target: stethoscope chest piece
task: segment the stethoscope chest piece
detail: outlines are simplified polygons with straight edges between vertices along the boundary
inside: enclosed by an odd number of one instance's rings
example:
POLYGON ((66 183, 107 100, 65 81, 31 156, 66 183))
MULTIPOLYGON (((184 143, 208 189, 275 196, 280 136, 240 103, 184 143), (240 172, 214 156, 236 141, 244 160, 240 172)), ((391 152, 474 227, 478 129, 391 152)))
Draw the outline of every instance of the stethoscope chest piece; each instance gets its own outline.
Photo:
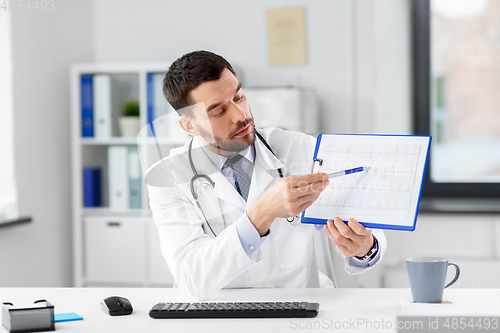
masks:
POLYGON ((301 220, 300 216, 295 216, 293 217, 287 217, 286 220, 290 225, 295 226, 296 226, 301 224, 301 220))

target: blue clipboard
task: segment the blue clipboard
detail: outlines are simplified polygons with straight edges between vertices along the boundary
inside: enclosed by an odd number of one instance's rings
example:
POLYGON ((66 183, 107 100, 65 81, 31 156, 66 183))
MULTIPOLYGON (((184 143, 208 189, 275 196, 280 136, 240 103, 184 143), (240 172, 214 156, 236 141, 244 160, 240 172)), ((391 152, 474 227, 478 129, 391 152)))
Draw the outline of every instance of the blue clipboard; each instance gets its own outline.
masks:
MULTIPOLYGON (((367 149, 371 148, 373 153, 373 147, 390 146, 397 145, 393 153, 387 152, 388 160, 392 154, 394 154, 393 161, 399 154, 403 155, 403 151, 404 145, 416 144, 417 141, 420 148, 416 163, 419 164, 416 168, 411 194, 405 194, 410 197, 411 202, 408 203, 407 215, 404 220, 408 223, 403 225, 389 221, 392 219, 396 221, 396 217, 388 218, 384 217, 376 221, 374 217, 365 219, 357 219, 364 227, 383 229, 413 231, 415 230, 418 213, 429 153, 432 136, 400 135, 356 134, 320 134, 317 139, 313 160, 319 159, 324 160, 323 155, 331 156, 349 156, 349 149, 346 147, 344 152, 340 147, 336 153, 334 147, 331 143, 338 141, 349 147, 352 145, 347 142, 353 142, 352 156, 356 156, 356 153, 360 154, 358 157, 368 153, 367 149), (368 142, 365 147, 362 145, 368 142), (389 222, 383 222, 387 219, 389 222)), ((301 219, 301 223, 312 224, 326 224, 328 219, 332 219, 336 216, 341 216, 345 223, 350 216, 344 217, 334 212, 337 210, 349 210, 356 211, 356 205, 355 200, 361 201, 358 210, 362 209, 362 201, 367 199, 357 199, 355 193, 348 199, 344 199, 344 206, 347 201, 352 199, 352 208, 348 208, 332 206, 332 216, 328 218, 320 217, 315 215, 325 215, 324 212, 320 214, 315 214, 314 210, 316 205, 319 205, 326 200, 323 196, 327 197, 328 206, 333 199, 332 195, 322 194, 311 207, 302 212, 301 219)), ((386 211, 391 211, 389 201, 385 207, 386 211)), ((379 160, 382 159, 385 153, 379 151, 379 160)), ((373 177, 377 171, 375 167, 373 173, 369 176, 373 177)), ((347 175, 342 177, 357 177, 355 176, 347 175)), ((383 214, 383 208, 378 208, 383 214)), ((398 174, 394 171, 394 178, 398 174)), ((379 207, 382 201, 383 200, 379 200, 379 207)), ((357 218, 354 213, 352 217, 357 218)), ((394 185, 390 183, 390 188, 394 185)), ((368 207, 371 207, 371 201, 368 207)), ((394 209, 396 212, 396 203, 394 209)), ((356 191, 355 187, 352 191, 356 191)))

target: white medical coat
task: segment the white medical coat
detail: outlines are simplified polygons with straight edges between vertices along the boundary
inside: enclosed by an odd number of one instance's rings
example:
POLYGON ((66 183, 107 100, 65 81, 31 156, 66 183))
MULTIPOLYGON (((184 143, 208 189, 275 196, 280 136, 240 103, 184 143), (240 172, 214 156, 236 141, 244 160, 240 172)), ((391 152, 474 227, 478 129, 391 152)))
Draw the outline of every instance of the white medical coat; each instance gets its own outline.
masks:
MULTIPOLYGON (((169 156, 151 167, 145 175, 154 221, 158 227, 162 252, 179 288, 198 299, 206 299, 222 288, 260 288, 271 287, 288 288, 319 287, 324 276, 318 272, 316 249, 328 251, 325 245, 329 241, 325 232, 307 224, 292 226, 283 218, 276 219, 270 227, 270 234, 251 258, 246 254, 238 237, 235 222, 270 185, 279 179, 278 168, 282 168, 285 177, 310 172, 316 139, 302 133, 286 131, 278 128, 257 129, 272 148, 276 156, 271 153, 257 137, 255 141, 256 155, 248 201, 244 201, 233 186, 214 166, 200 147, 198 140, 193 140, 192 157, 197 173, 209 176, 215 183, 214 190, 205 179, 194 183, 203 212, 197 207, 190 188, 190 181, 193 176, 187 153, 189 141, 182 147, 172 150, 169 156), (204 213, 218 237, 214 237, 206 225, 204 213)), ((381 251, 381 259, 387 247, 383 230, 373 230, 381 251)), ((369 268, 349 265, 349 258, 344 257, 347 271, 352 274, 361 273, 369 268)))

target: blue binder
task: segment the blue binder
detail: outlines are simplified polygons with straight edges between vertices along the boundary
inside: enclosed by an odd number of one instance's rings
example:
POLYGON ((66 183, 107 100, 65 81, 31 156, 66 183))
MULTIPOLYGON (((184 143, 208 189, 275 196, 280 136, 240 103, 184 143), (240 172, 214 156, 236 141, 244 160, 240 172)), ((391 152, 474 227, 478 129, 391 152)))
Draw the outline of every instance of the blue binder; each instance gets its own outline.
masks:
POLYGON ((100 168, 85 167, 83 173, 84 207, 100 207, 102 203, 101 198, 101 172, 100 168))
POLYGON ((147 120, 149 127, 148 132, 148 136, 155 136, 154 131, 153 122, 155 118, 154 117, 155 112, 154 107, 154 73, 147 73, 147 120))
MULTIPOLYGON (((324 161, 325 156, 331 158, 335 155, 337 164, 353 163, 349 161, 340 160, 341 154, 347 154, 351 141, 356 148, 350 151, 352 160, 357 160, 353 157, 358 156, 358 161, 374 161, 376 154, 372 157, 370 148, 401 144, 402 147, 407 143, 420 147, 415 163, 414 177, 411 192, 409 184, 405 192, 409 193, 408 206, 399 207, 400 201, 385 199, 387 204, 385 208, 381 205, 382 199, 376 197, 374 201, 378 200, 379 206, 372 206, 372 201, 365 196, 365 200, 370 200, 368 207, 361 204, 362 200, 356 196, 362 197, 356 190, 362 190, 357 184, 332 190, 322 198, 323 194, 315 202, 316 207, 311 206, 301 214, 301 223, 318 224, 326 224, 328 220, 345 214, 349 211, 356 212, 360 216, 365 216, 365 219, 357 219, 365 227, 374 228, 411 231, 415 230, 422 189, 427 165, 428 155, 432 138, 428 136, 400 135, 377 135, 361 134, 357 135, 343 134, 320 134, 317 139, 313 160, 321 159, 324 164, 337 165, 331 161, 324 161), (383 216, 383 209, 387 211, 408 211, 407 215, 399 220, 404 223, 397 223, 397 216, 383 216), (331 217, 326 218, 318 217, 330 214, 331 209, 331 217), (342 142, 337 147, 334 142, 342 142), (380 213, 379 221, 375 216, 380 213), (345 150, 339 149, 343 144, 345 150), (382 222, 380 221, 392 221, 392 223, 382 222), (376 215, 373 210, 378 210, 376 215), (373 212, 368 214, 368 210, 373 212), (344 213, 339 214, 340 210, 344 213), (390 206, 394 203, 394 207, 390 206)), ((397 150, 386 152, 379 152, 378 159, 383 160, 385 156, 380 154, 388 154, 386 159, 393 155, 395 160, 397 156, 407 153, 399 152, 399 145, 397 150)), ((376 193, 375 186, 376 172, 384 172, 380 169, 377 171, 372 169, 373 174, 368 175, 369 170, 366 175, 367 179, 372 179, 372 193, 376 193)), ((346 175, 340 182, 355 183, 356 177, 364 176, 360 173, 355 175, 346 175)), ((396 191, 391 183, 387 192, 396 191)), ((352 167, 365 166, 372 167, 369 165, 352 165, 352 167)), ((392 174, 396 177, 396 165, 392 174)), ((343 221, 347 224, 347 215, 343 221)), ((341 171, 336 169, 331 171, 341 171)), ((341 178, 331 178, 336 180, 341 178)))
POLYGON ((93 75, 81 75, 81 119, 82 133, 82 137, 94 137, 94 130, 93 97, 93 75))

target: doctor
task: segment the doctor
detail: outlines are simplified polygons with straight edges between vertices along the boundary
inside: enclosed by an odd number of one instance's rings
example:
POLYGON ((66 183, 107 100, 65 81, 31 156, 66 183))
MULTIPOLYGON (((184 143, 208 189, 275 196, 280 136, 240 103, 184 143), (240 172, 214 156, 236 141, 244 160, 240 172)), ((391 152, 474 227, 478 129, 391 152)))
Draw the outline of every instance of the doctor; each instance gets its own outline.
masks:
POLYGON ((158 227, 162 252, 179 288, 198 299, 206 299, 222 288, 315 287, 333 285, 326 275, 319 271, 317 257, 329 256, 327 242, 331 241, 345 261, 345 270, 352 274, 362 273, 379 262, 386 249, 386 241, 383 231, 367 229, 351 217, 346 225, 340 218, 333 216, 323 228, 288 222, 287 218, 298 215, 315 201, 329 183, 327 173, 309 174, 316 139, 303 133, 285 131, 278 128, 255 129, 248 101, 232 67, 224 58, 208 51, 196 51, 182 56, 171 65, 164 79, 164 95, 179 114, 178 125, 193 137, 182 147, 172 150, 169 156, 156 163, 145 173, 153 218, 158 227))

